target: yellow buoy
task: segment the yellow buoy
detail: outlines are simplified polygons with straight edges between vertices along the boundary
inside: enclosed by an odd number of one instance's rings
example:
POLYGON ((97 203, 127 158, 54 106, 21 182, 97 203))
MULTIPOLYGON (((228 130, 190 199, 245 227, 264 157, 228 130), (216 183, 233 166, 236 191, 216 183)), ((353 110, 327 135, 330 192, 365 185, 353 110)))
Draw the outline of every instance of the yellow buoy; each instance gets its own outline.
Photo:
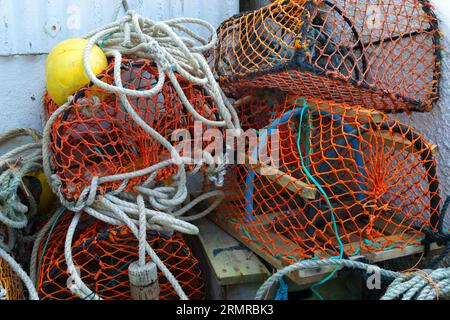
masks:
POLYGON ((37 172, 27 175, 36 178, 39 180, 41 187, 41 194, 40 196, 38 210, 38 214, 43 215, 49 214, 55 205, 56 201, 56 196, 52 191, 46 179, 44 172, 40 171, 41 172, 37 172))
MULTIPOLYGON (((90 82, 83 65, 83 59, 85 48, 87 44, 87 40, 83 39, 69 39, 62 42, 52 49, 48 57, 46 67, 46 84, 49 95, 58 105, 62 105, 66 103, 69 96, 73 95, 75 92, 90 82)), ((104 53, 98 46, 94 46, 91 52, 90 60, 90 64, 95 74, 97 74, 107 67, 108 63, 107 59, 104 53)))

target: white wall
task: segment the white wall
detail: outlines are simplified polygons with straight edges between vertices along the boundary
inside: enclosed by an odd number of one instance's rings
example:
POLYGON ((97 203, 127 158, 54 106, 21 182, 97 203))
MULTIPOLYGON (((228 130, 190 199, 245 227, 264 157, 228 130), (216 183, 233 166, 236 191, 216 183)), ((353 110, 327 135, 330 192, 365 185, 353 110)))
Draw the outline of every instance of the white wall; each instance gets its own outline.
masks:
MULTIPOLYGON (((441 27, 444 34, 443 44, 445 48, 443 63, 443 78, 441 84, 441 98, 432 111, 428 113, 414 113, 410 115, 403 114, 393 116, 403 122, 411 125, 429 141, 439 146, 438 165, 439 163, 439 177, 441 181, 441 193, 443 197, 450 195, 450 0, 433 0, 431 1, 435 6, 435 10, 440 22, 441 27)), ((447 219, 446 228, 450 228, 450 212, 448 212, 447 219)))
MULTIPOLYGON (((42 107, 42 98, 45 86, 44 81, 46 55, 54 45, 67 38, 82 36, 94 28, 111 22, 117 0, 0 0, 0 133, 19 127, 27 127, 41 129, 40 115, 42 107)), ((185 16, 205 19, 217 27, 225 19, 239 12, 239 0, 129 0, 130 6, 138 12, 152 19, 159 20, 185 16)))

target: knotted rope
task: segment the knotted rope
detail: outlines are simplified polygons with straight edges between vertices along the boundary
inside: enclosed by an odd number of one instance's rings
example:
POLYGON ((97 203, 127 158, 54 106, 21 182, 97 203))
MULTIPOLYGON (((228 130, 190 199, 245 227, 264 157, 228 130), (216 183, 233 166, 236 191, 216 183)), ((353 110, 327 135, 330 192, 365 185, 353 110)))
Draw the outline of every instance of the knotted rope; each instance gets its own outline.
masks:
POLYGON ((4 260, 21 279, 25 284, 30 294, 30 298, 34 300, 38 299, 37 293, 33 283, 29 277, 23 270, 10 253, 16 245, 17 233, 22 229, 27 227, 29 219, 36 215, 37 211, 37 203, 28 187, 22 179, 27 175, 42 170, 42 149, 41 136, 37 131, 29 129, 16 129, 0 136, 0 145, 3 145, 15 139, 22 137, 31 137, 34 142, 25 144, 8 152, 0 157, 0 223, 6 227, 8 234, 8 244, 0 240, 0 259, 4 260), (23 203, 19 196, 20 190, 24 197, 29 207, 23 203))
POLYGON ((26 213, 30 217, 34 216, 37 211, 37 204, 31 193, 21 179, 26 175, 38 171, 42 169, 42 150, 41 137, 39 133, 33 130, 27 129, 17 129, 0 136, 0 145, 4 144, 20 137, 29 136, 33 138, 34 142, 17 148, 0 157, 0 222, 12 229, 21 229, 26 227, 28 223, 26 213), (19 198, 18 191, 21 190, 26 197, 27 202, 30 204, 30 208, 23 204, 19 198))
POLYGON ((176 280, 148 244, 145 237, 147 228, 195 235, 199 232, 198 228, 189 222, 204 217, 215 209, 220 203, 224 196, 223 192, 216 191, 205 194, 188 204, 187 177, 198 173, 201 168, 206 165, 209 179, 219 185, 223 185, 226 168, 228 151, 217 161, 207 152, 202 152, 202 159, 194 159, 183 157, 168 140, 146 123, 129 102, 131 97, 150 98, 160 93, 167 78, 170 80, 185 108, 194 118, 209 127, 226 128, 233 130, 241 130, 238 115, 216 82, 203 54, 212 49, 217 39, 216 30, 208 23, 198 19, 175 19, 163 22, 155 22, 141 16, 129 9, 125 16, 117 21, 87 34, 88 43, 84 55, 84 67, 89 78, 93 84, 104 90, 118 95, 123 108, 140 127, 170 152, 172 158, 145 169, 115 176, 94 177, 89 187, 84 190, 76 203, 69 203, 59 189, 61 183, 57 176, 53 175, 49 146, 52 127, 57 118, 69 109, 72 103, 71 99, 51 116, 45 127, 43 149, 44 171, 54 191, 59 197, 62 204, 72 211, 79 213, 74 217, 67 236, 65 255, 69 273, 75 282, 74 293, 83 298, 100 299, 81 280, 72 261, 71 248, 73 234, 80 218, 80 212, 84 212, 100 220, 113 225, 127 225, 139 240, 140 264, 144 263, 147 253, 173 286, 181 299, 188 299, 176 280), (124 88, 121 77, 122 55, 129 57, 149 59, 156 64, 158 71, 158 82, 151 90, 141 91, 124 88), (212 97, 218 109, 217 120, 209 120, 200 115, 190 103, 177 79, 176 72, 190 82, 204 89, 206 93, 212 97), (90 65, 91 51, 95 44, 100 44, 107 56, 114 59, 114 85, 107 84, 96 77, 90 65), (158 170, 176 165, 179 172, 172 178, 173 184, 169 187, 157 187, 155 180, 158 170), (97 197, 98 186, 115 181, 123 182, 120 188, 103 196, 97 197), (184 215, 201 202, 212 198, 216 199, 207 210, 194 216, 184 215), (184 25, 192 24, 204 27, 210 32, 210 40, 200 37, 184 25), (130 180, 141 176, 151 176, 146 182, 134 188, 134 192, 124 192, 130 180), (196 163, 195 169, 188 173, 186 169, 186 164, 196 163), (177 31, 186 35, 178 36, 177 31))
POLYGON ((388 279, 394 280, 381 300, 392 300, 396 299, 409 300, 433 300, 450 297, 450 259, 448 257, 439 263, 439 268, 435 270, 420 270, 416 272, 406 274, 383 269, 372 265, 356 261, 341 259, 331 259, 327 260, 307 261, 297 263, 280 270, 268 279, 257 292, 256 300, 262 300, 266 293, 285 276, 289 274, 300 270, 330 266, 337 266, 368 271, 369 270, 378 270, 380 275, 388 279))

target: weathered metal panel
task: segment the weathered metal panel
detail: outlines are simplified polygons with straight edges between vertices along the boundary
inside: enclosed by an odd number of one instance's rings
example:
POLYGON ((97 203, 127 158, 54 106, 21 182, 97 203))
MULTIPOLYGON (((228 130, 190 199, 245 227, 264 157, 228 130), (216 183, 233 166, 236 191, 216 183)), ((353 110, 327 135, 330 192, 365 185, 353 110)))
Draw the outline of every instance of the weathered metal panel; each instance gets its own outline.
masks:
MULTIPOLYGON (((67 38, 81 36, 95 28, 111 21, 117 0, 0 0, 0 56, 19 55, 45 54, 57 43, 67 38)), ((140 13, 152 19, 159 20, 185 16, 205 19, 216 27, 225 19, 239 12, 239 0, 153 0, 149 1, 139 0, 129 0, 130 7, 140 13)))

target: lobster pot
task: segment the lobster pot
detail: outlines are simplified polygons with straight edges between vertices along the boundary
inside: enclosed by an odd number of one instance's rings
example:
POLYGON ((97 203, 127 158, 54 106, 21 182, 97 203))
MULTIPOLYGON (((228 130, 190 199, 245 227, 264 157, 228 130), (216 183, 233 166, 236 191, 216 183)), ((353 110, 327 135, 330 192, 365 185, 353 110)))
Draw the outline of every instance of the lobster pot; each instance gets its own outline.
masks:
MULTIPOLYGON (((9 300, 24 300, 24 295, 22 282, 13 270, 12 270, 7 262, 0 258, 0 291, 4 290, 5 295, 4 299, 9 300)), ((6 225, 0 224, 0 238, 3 238, 4 242, 7 237, 7 230, 6 225)))
MULTIPOLYGON (((103 299, 108 300, 131 300, 128 270, 130 264, 138 260, 138 241, 126 227, 118 228, 113 228, 90 218, 85 218, 80 224, 73 243, 72 250, 74 264, 80 268, 80 277, 90 289, 103 299)), ((58 221, 54 230, 51 234, 47 234, 43 239, 49 239, 47 248, 44 240, 41 244, 39 254, 41 261, 38 271, 38 293, 41 299, 48 300, 74 300, 79 298, 72 294, 69 287, 72 282, 67 273, 64 251, 64 245, 65 237, 73 215, 67 211, 58 221)), ((176 234, 171 236, 149 230, 147 234, 149 243, 163 262, 173 274, 191 300, 205 299, 204 284, 198 262, 191 252, 182 238, 176 234)), ((176 292, 165 277, 159 272, 160 300, 174 300, 178 299, 176 292)), ((89 300, 89 296, 83 298, 89 300)))
POLYGON ((308 98, 317 98, 382 110, 387 112, 428 111, 439 96, 441 49, 438 23, 428 0, 319 0, 315 1, 299 0, 278 0, 273 3, 256 11, 236 16, 225 22, 219 27, 219 42, 213 56, 213 63, 218 77, 229 94, 239 95, 239 91, 251 88, 277 88, 287 92, 300 93, 308 98))
POLYGON ((439 182, 436 175, 436 163, 432 155, 432 147, 410 127, 388 118, 383 113, 319 100, 306 100, 302 97, 290 96, 280 101, 255 95, 240 107, 242 122, 245 129, 267 129, 259 132, 259 139, 246 141, 249 147, 246 164, 239 164, 231 167, 225 186, 227 197, 215 217, 218 223, 230 226, 242 234, 246 240, 272 256, 292 262, 296 260, 338 256, 342 241, 346 255, 351 256, 363 252, 376 252, 394 248, 405 248, 421 240, 423 230, 436 230, 439 223, 439 182), (267 149, 268 155, 255 151, 267 149))
POLYGON ((24 299, 22 282, 18 276, 14 273, 6 262, 0 259, 0 290, 3 289, 6 291, 6 300, 22 300, 24 299))
MULTIPOLYGON (((95 86, 91 85, 79 90, 67 110, 58 116, 52 126, 50 141, 50 150, 53 173, 61 183, 60 191, 69 202, 74 203, 79 199, 80 195, 91 183, 94 177, 103 177, 134 172, 147 168, 171 158, 169 151, 138 124, 125 109, 118 94, 108 92, 95 86)), ((135 112, 151 127, 170 142, 176 144, 181 135, 186 143, 194 138, 195 120, 182 103, 172 84, 167 79, 160 93, 148 98, 134 97, 127 98, 135 112)), ((158 81, 158 72, 156 67, 150 60, 130 60, 124 59, 122 63, 122 81, 124 87, 132 90, 145 91, 154 88, 158 81)), ((181 87, 186 97, 198 114, 209 120, 217 120, 217 108, 210 97, 201 89, 177 75, 181 87)), ((177 167, 173 166, 157 171, 156 182, 164 182, 177 173, 177 167)), ((114 191, 123 185, 123 180, 99 185, 99 195, 114 191)), ((109 84, 114 84, 114 64, 111 64, 98 78, 109 84)), ((148 180, 148 175, 129 180, 125 192, 148 180)), ((46 101, 46 109, 49 116, 59 107, 47 96, 46 101)), ((199 130, 205 129, 204 124, 199 124, 199 130)))

